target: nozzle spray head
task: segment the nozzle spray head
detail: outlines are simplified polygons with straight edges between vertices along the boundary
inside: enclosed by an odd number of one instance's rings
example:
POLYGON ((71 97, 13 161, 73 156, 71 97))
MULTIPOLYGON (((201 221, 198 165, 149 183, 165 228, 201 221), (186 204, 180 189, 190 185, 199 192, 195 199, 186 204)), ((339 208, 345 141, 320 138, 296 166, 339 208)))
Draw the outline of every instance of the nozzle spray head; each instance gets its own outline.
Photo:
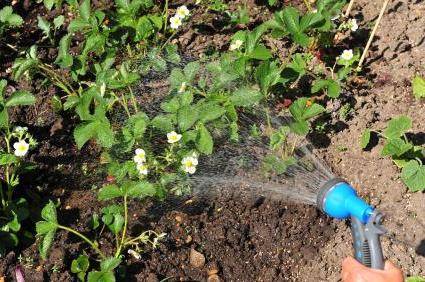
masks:
POLYGON ((334 178, 325 183, 319 191, 317 201, 317 207, 330 216, 339 219, 345 219, 353 216, 364 224, 367 223, 374 210, 374 209, 358 196, 354 188, 344 180, 339 178, 334 178))

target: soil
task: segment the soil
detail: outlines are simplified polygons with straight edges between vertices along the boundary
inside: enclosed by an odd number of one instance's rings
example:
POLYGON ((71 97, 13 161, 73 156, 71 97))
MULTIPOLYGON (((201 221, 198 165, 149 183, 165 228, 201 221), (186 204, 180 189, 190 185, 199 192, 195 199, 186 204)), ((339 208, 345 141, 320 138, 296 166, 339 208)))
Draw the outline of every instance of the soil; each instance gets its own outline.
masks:
MULTIPOLYGON (((198 199, 177 205, 172 201, 165 203, 131 203, 130 212, 132 218, 130 229, 132 234, 148 229, 168 233, 157 250, 146 249, 139 261, 127 255, 127 276, 123 281, 217 281, 339 281, 342 259, 352 253, 350 228, 346 222, 331 220, 312 207, 256 196, 241 195, 237 189, 224 189, 220 194, 208 199, 198 199), (190 256, 197 251, 197 264, 190 256)), ((413 119, 414 127, 410 136, 416 144, 424 144, 425 103, 413 98, 410 82, 415 73, 425 75, 425 5, 424 1, 404 0, 391 2, 366 60, 364 80, 353 84, 344 94, 342 101, 352 104, 353 111, 344 122, 337 115, 341 103, 328 103, 328 108, 334 113, 328 122, 326 132, 308 137, 317 148, 317 152, 332 168, 334 172, 347 179, 359 192, 387 215, 386 222, 390 235, 383 239, 384 256, 401 267, 406 275, 425 275, 425 215, 423 193, 409 193, 400 179, 400 172, 389 158, 381 157, 382 140, 377 139, 368 151, 362 151, 357 144, 364 128, 382 129, 391 117, 405 113, 413 119)), ((59 222, 68 224, 91 237, 96 236, 86 226, 91 214, 101 209, 93 190, 103 184, 106 175, 97 171, 93 161, 99 158, 99 150, 91 143, 80 152, 73 143, 72 132, 75 120, 66 116, 60 117, 47 105, 57 89, 42 87, 38 81, 29 85, 13 85, 18 88, 32 89, 39 99, 36 106, 14 114, 12 118, 21 124, 28 125, 41 144, 31 157, 40 169, 25 178, 22 185, 35 200, 46 201, 50 198, 60 200, 59 222)), ((68 269, 71 262, 85 246, 66 232, 59 232, 49 259, 45 261, 40 260, 36 245, 31 242, 20 249, 10 253, 0 261, 0 280, 3 275, 7 281, 14 281, 15 266, 21 266, 28 281, 77 281, 68 269)), ((196 58, 211 49, 226 50, 232 31, 214 25, 219 20, 196 11, 192 23, 177 40, 187 57, 196 58)), ((351 13, 359 20, 361 28, 354 43, 361 47, 371 23, 377 17, 382 1, 357 0, 351 13)), ((255 1, 248 1, 251 20, 250 27, 270 16, 272 11, 255 1)), ((7 56, 0 70, 0 76, 9 78, 6 70, 11 64, 11 58, 17 55, 1 49, 7 56)), ((28 26, 33 27, 37 8, 22 6, 23 11, 33 10, 26 18, 28 26)), ((111 238, 104 235, 99 238, 100 247, 107 252, 111 250, 111 238)), ((18 42, 29 42, 38 35, 31 31, 29 37, 18 42)), ((234 11, 240 1, 232 1, 229 5, 234 11)), ((161 91, 166 91, 167 84, 159 81, 161 91)))

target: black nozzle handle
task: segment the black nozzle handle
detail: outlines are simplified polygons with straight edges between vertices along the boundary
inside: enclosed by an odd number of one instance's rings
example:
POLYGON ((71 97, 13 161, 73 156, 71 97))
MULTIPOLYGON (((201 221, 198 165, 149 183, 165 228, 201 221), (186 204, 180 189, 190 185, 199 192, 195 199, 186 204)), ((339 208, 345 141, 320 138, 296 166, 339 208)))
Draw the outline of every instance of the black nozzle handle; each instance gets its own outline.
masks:
POLYGON ((371 216, 367 224, 364 225, 360 220, 355 217, 351 217, 351 228, 353 239, 354 255, 357 261, 368 267, 376 269, 384 269, 384 259, 380 240, 380 236, 386 233, 386 230, 381 226, 382 220, 382 214, 378 212, 374 212, 371 216))

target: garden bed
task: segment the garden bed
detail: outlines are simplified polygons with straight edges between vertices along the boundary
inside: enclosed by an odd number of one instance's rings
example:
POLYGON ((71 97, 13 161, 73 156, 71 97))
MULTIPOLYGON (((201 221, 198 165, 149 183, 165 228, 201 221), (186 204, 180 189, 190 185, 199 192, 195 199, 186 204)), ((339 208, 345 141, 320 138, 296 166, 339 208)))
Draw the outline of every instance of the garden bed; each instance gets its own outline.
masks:
MULTIPOLYGON (((195 197, 190 201, 176 203, 172 199, 161 202, 150 200, 142 202, 132 201, 129 207, 130 233, 137 234, 147 229, 167 234, 156 249, 147 246, 139 261, 125 252, 126 281, 216 281, 338 281, 342 259, 352 253, 350 228, 345 222, 332 221, 313 207, 255 195, 241 195, 237 187, 230 187, 207 199, 195 197)), ((365 128, 383 129, 392 117, 403 114, 414 120, 410 138, 415 145, 423 146, 425 142, 423 122, 425 118, 425 102, 413 97, 410 81, 416 73, 425 74, 424 2, 405 0, 390 4, 372 47, 362 76, 343 91, 339 100, 329 100, 325 106, 331 114, 316 121, 317 125, 326 123, 326 130, 317 130, 307 136, 321 157, 328 163, 335 173, 347 179, 364 196, 386 214, 390 236, 383 239, 384 255, 402 268, 406 275, 425 275, 425 223, 424 196, 422 192, 410 193, 400 179, 399 171, 390 158, 380 156, 384 141, 373 138, 371 148, 363 152, 357 143, 365 128), (342 119, 340 108, 349 103, 351 110, 342 119)), ((37 98, 36 105, 13 112, 10 117, 15 123, 27 126, 40 145, 31 153, 31 159, 38 168, 24 177, 20 183, 26 192, 20 192, 34 201, 46 202, 50 199, 59 200, 58 219, 61 224, 68 225, 93 238, 99 235, 87 227, 92 213, 99 213, 104 204, 98 201, 95 190, 108 183, 107 173, 98 168, 102 150, 91 141, 78 151, 72 133, 79 120, 68 114, 60 115, 53 111, 50 100, 60 92, 57 88, 41 86, 42 78, 29 82, 22 81, 11 86, 20 89, 29 89, 37 98)), ((77 281, 68 266, 87 246, 67 232, 59 230, 48 259, 43 261, 38 253, 38 246, 31 238, 0 260, 0 276, 8 281, 15 278, 16 266, 21 267, 27 281, 77 281)), ((189 61, 195 60, 212 48, 222 51, 227 49, 234 30, 220 27, 220 16, 213 13, 204 14, 200 8, 193 8, 191 19, 174 41, 179 45, 181 55, 189 61)), ((156 103, 170 91, 165 75, 148 76, 134 88, 137 100, 145 109, 157 109, 156 103)), ((349 43, 351 47, 362 47, 367 39, 368 23, 376 18, 381 4, 374 1, 358 0, 351 14, 361 21, 360 32, 349 43)), ((41 36, 36 29, 36 15, 47 13, 41 4, 32 3, 25 7, 26 2, 17 8, 18 14, 27 15, 23 29, 29 30, 20 40, 12 34, 8 36, 12 43, 25 45, 41 36)), ((251 29, 263 21, 271 18, 275 9, 248 0, 250 21, 247 25, 251 29)), ((0 70, 0 77, 11 79, 9 69, 17 54, 2 46, 1 52, 7 54, 0 70)), ((113 237, 105 231, 97 238, 104 253, 113 254, 113 237)), ((285 44, 271 40, 265 44, 285 55, 289 52, 285 44)), ((229 1, 229 11, 236 11, 242 1, 229 1)), ((41 206, 33 209, 30 218, 37 221, 41 206)), ((293 5, 302 7, 302 1, 283 1, 293 5)), ((27 230, 34 230, 34 223, 28 223, 27 230)), ((176 1, 172 6, 178 7, 184 1, 176 1)), ((60 11, 53 11, 52 18, 60 11)), ((47 57, 56 55, 50 54, 41 54, 47 57)))

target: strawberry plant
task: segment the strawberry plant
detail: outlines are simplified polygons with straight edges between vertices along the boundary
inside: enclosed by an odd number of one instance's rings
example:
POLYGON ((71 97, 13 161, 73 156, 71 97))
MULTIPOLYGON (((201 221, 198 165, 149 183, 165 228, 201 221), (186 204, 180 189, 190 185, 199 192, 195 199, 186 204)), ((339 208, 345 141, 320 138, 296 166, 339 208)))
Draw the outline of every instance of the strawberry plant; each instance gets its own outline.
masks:
POLYGON ((13 8, 10 6, 4 6, 0 11, 0 36, 2 36, 4 32, 8 29, 13 27, 17 27, 23 24, 23 19, 17 14, 13 12, 13 8))
MULTIPOLYGON (((412 128, 412 122, 410 118, 406 116, 400 116, 391 119, 388 124, 386 129, 381 132, 376 131, 379 135, 385 139, 385 143, 381 153, 382 156, 387 156, 391 157, 393 161, 401 170, 401 178, 408 188, 413 192, 425 190, 425 167, 423 164, 423 160, 425 157, 425 149, 421 146, 415 145, 408 139, 406 133, 412 128)), ((363 134, 361 138, 361 148, 365 149, 369 144, 371 137, 371 130, 367 129, 363 134)))
MULTIPOLYGON (((41 257, 46 260, 58 230, 66 231, 80 238, 91 250, 80 254, 71 264, 71 270, 80 280, 95 281, 114 281, 115 271, 124 259, 125 253, 137 258, 145 245, 156 247, 163 234, 149 230, 135 235, 129 227, 128 205, 132 201, 142 201, 149 197, 164 198, 171 193, 179 195, 190 190, 187 180, 196 173, 205 156, 213 155, 217 141, 226 138, 233 142, 239 142, 239 112, 254 113, 264 111, 264 105, 294 92, 300 81, 308 81, 308 97, 294 97, 283 112, 290 122, 274 130, 269 122, 267 131, 261 133, 257 130, 255 134, 268 136, 274 155, 264 158, 264 169, 282 174, 293 161, 292 157, 299 141, 311 131, 310 122, 324 112, 323 99, 338 98, 359 56, 357 50, 346 49, 337 57, 323 58, 316 53, 330 46, 335 35, 340 30, 332 19, 339 14, 345 1, 332 0, 317 1, 317 9, 303 14, 293 7, 287 7, 276 13, 273 19, 254 28, 240 30, 231 37, 228 51, 172 69, 169 76, 169 92, 155 112, 147 111, 141 96, 133 92, 133 86, 151 71, 166 72, 170 64, 180 63, 177 46, 170 44, 192 12, 185 6, 180 6, 171 15, 167 0, 162 8, 147 0, 114 0, 114 10, 93 9, 90 0, 68 1, 68 7, 73 13, 70 18, 56 17, 51 24, 39 16, 39 27, 50 44, 57 44, 57 57, 51 62, 40 59, 42 44, 31 46, 23 57, 16 59, 13 66, 13 78, 17 80, 41 77, 60 91, 52 98, 52 104, 58 113, 67 111, 79 118, 73 134, 77 148, 82 149, 90 140, 102 148, 101 160, 111 181, 97 191, 97 198, 102 204, 101 214, 93 216, 91 227, 95 230, 108 230, 114 239, 115 249, 113 253, 106 253, 99 242, 70 227, 62 225, 57 213, 58 205, 51 201, 45 206, 36 227, 41 257), (284 58, 268 44, 270 38, 284 40, 290 45, 288 57, 284 58)), ((241 8, 236 12, 227 14, 232 24, 239 25, 249 22, 246 8, 241 8)), ((208 1, 208 8, 223 13, 227 8, 223 1, 208 1)), ((62 1, 45 1, 47 8, 60 7, 62 1)))
POLYGON ((18 126, 14 128, 9 119, 9 111, 17 107, 31 105, 35 103, 35 97, 27 91, 20 90, 14 92, 7 98, 6 93, 7 82, 4 80, 0 80, 0 132, 4 147, 0 147, 0 167, 2 175, 0 182, 0 199, 1 203, 0 218, 0 256, 4 255, 6 251, 18 245, 19 239, 18 234, 21 230, 21 222, 29 216, 28 203, 24 197, 14 198, 14 191, 19 187, 20 179, 20 175, 33 168, 31 164, 25 160, 29 150, 36 146, 36 142, 26 128, 18 126))

